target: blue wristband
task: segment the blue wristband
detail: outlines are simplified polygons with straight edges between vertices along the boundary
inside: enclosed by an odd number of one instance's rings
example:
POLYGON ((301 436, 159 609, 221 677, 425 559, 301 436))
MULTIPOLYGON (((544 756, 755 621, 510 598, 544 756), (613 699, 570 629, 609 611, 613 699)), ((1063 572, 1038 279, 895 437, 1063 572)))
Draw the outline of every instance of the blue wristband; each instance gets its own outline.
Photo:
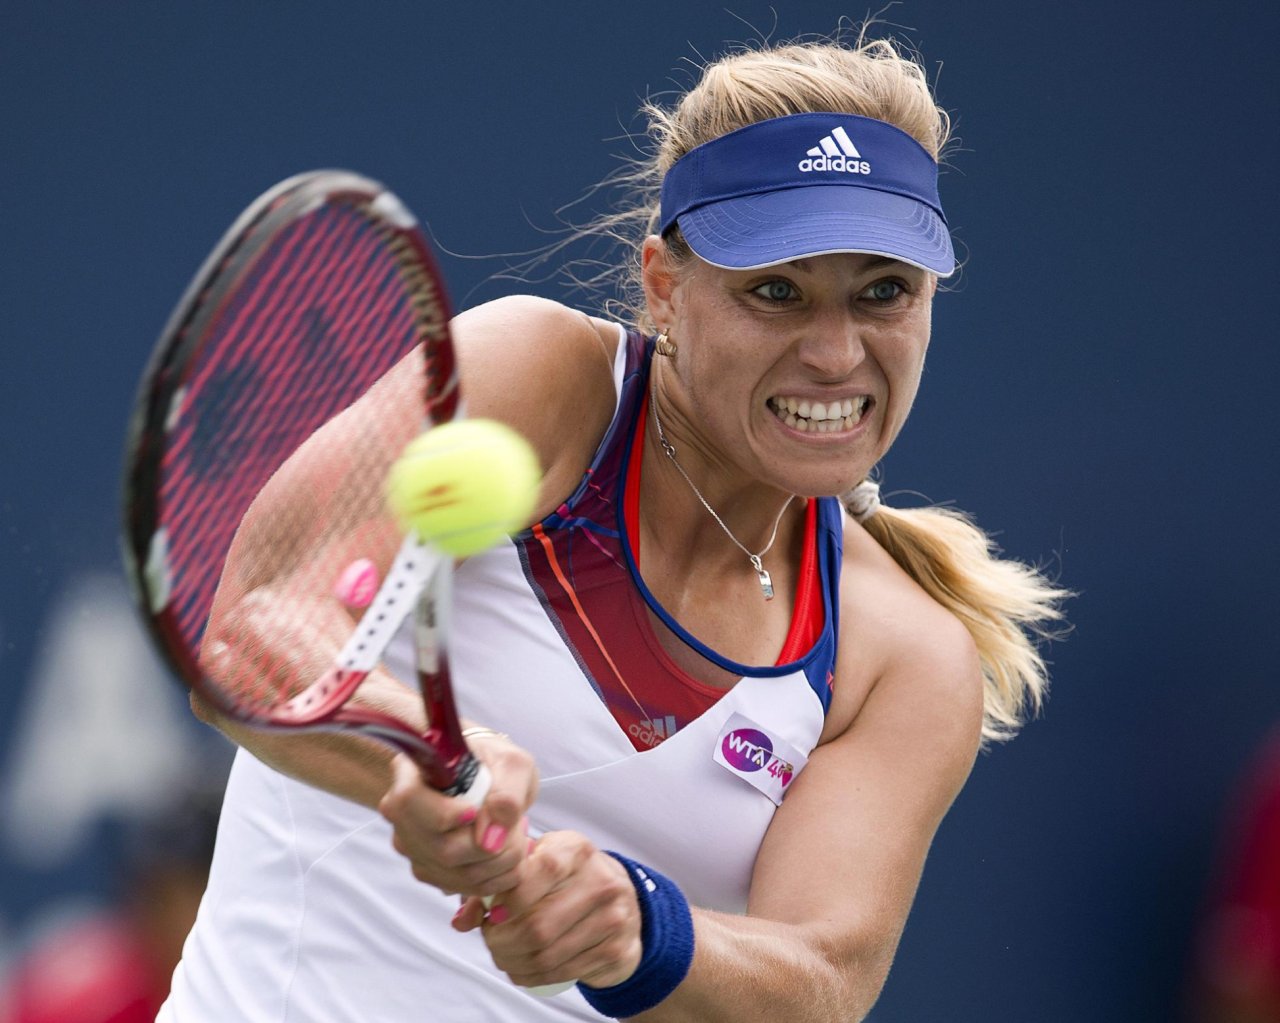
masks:
POLYGON ((683 981, 691 965, 694 952, 694 936, 692 918, 686 898, 676 884, 664 876, 615 852, 607 852, 625 867, 635 890, 641 914, 642 960, 633 975, 618 985, 606 988, 592 988, 580 982, 577 986, 587 1002, 603 1015, 615 1018, 634 1016, 659 1004, 683 981))

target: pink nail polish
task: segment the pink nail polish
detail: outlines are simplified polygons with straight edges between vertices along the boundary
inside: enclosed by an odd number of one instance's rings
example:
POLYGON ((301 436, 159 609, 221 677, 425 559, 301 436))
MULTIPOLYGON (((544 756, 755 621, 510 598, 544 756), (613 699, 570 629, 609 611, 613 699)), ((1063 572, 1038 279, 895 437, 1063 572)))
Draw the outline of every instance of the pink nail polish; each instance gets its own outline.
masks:
POLYGON ((495 853, 503 849, 507 836, 507 830, 499 825, 493 824, 488 827, 484 833, 481 845, 485 851, 495 853))
POLYGON ((496 906, 488 914, 487 918, 489 923, 496 925, 504 922, 509 918, 510 914, 506 907, 502 906, 496 906))
POLYGON ((472 806, 468 806, 461 813, 459 817, 459 824, 463 825, 468 824, 474 821, 478 815, 478 811, 476 807, 472 806))

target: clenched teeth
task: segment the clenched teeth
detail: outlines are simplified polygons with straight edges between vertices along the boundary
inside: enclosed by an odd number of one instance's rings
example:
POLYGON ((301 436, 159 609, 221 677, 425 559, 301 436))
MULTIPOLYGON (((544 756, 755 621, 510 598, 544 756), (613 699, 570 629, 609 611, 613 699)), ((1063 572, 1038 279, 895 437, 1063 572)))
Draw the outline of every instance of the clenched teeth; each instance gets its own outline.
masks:
POLYGON ((776 396, 768 400, 772 411, 790 427, 803 431, 818 432, 834 432, 850 429, 858 423, 865 412, 870 400, 868 396, 862 395, 855 398, 831 401, 826 403, 794 398, 776 396))

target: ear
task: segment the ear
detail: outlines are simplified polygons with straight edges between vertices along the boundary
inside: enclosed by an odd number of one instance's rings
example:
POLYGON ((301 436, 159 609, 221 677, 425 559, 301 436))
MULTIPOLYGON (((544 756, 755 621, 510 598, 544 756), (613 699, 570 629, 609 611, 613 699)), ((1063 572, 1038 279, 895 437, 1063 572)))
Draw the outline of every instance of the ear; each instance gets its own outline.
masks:
POLYGON ((676 292, 680 282, 678 274, 672 266, 665 243, 656 235, 651 235, 645 239, 642 250, 642 279, 648 312, 659 331, 670 328, 676 320, 676 292))

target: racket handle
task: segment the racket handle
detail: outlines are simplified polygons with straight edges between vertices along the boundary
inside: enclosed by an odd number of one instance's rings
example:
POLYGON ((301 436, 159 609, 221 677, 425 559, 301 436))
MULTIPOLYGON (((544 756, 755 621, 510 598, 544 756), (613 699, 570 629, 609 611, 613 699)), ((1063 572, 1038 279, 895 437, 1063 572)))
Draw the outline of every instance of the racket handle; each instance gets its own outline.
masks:
POLYGON ((550 984, 523 988, 529 993, 538 997, 547 998, 554 997, 574 987, 576 982, 571 981, 550 984))
MULTIPOLYGON (((456 796, 478 808, 483 802, 491 786, 491 776, 486 766, 481 763, 470 788, 456 796)), ((536 996, 543 997, 553 997, 573 987, 575 982, 570 981, 531 987, 523 989, 536 996)), ((492 904, 493 896, 484 896, 483 901, 487 909, 492 904)))
POLYGON ((478 763, 476 772, 469 788, 456 794, 456 798, 463 800, 478 809, 483 803, 490 789, 492 781, 491 775, 486 765, 477 759, 478 763))

